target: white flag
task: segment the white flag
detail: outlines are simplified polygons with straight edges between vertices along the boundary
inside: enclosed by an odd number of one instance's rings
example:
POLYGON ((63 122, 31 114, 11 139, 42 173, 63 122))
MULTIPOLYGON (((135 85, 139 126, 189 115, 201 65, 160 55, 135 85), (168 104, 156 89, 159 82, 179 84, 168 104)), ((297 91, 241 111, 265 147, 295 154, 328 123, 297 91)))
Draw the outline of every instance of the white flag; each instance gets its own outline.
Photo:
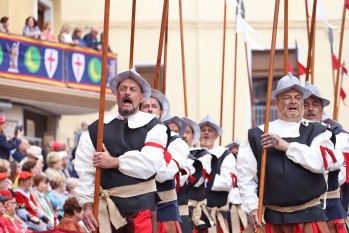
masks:
POLYGON ((332 25, 329 23, 325 14, 322 2, 322 0, 320 0, 317 2, 316 13, 316 19, 322 21, 329 27, 333 29, 337 28, 337 26, 332 25))

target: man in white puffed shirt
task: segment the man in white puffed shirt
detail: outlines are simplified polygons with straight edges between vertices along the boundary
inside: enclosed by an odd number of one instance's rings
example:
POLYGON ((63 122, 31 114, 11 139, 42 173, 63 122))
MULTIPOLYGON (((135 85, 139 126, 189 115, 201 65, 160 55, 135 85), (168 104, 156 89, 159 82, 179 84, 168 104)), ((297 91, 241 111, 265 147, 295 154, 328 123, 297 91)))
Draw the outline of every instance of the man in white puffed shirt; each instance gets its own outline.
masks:
POLYGON ((81 136, 76 153, 75 168, 79 175, 79 187, 75 189, 79 203, 83 206, 84 212, 83 220, 88 230, 93 230, 98 226, 100 232, 156 232, 156 206, 157 200, 155 180, 155 175, 162 165, 169 134, 166 127, 154 115, 138 111, 142 101, 150 97, 151 89, 146 80, 133 70, 129 70, 117 75, 110 80, 110 87, 117 100, 118 108, 118 113, 113 116, 105 117, 104 122, 103 152, 96 152, 97 142, 98 120, 91 124, 88 129, 81 136), (99 204, 99 218, 97 222, 92 213, 93 209, 94 185, 96 167, 101 168, 101 190, 99 204))
POLYGON ((233 154, 226 148, 221 146, 217 146, 214 144, 217 138, 223 134, 223 130, 217 125, 213 118, 208 115, 202 119, 199 124, 201 131, 200 146, 208 151, 211 154, 200 159, 202 162, 204 167, 208 167, 206 172, 210 175, 210 178, 206 184, 206 189, 207 207, 216 225, 215 227, 217 232, 225 232, 229 231, 228 218, 229 205, 228 202, 228 194, 232 187, 233 181, 232 177, 236 176, 236 160, 233 154))
MULTIPOLYGON (((249 224, 253 231, 257 231, 257 226, 264 224, 267 232, 301 232, 308 233, 321 231, 322 233, 329 232, 326 222, 327 218, 320 202, 320 196, 326 192, 327 186, 323 173, 328 169, 324 165, 323 158, 320 150, 320 146, 333 150, 334 146, 331 140, 332 133, 324 126, 303 119, 304 107, 302 101, 312 95, 310 91, 300 85, 300 80, 289 73, 278 81, 277 88, 272 93, 272 98, 275 102, 278 110, 279 119, 269 123, 269 132, 264 135, 264 125, 249 130, 248 137, 240 146, 237 162, 238 180, 238 186, 243 203, 242 208, 249 216, 249 224), (258 208, 258 187, 262 153, 263 148, 267 149, 267 156, 264 198, 263 204, 265 208, 263 221, 260 223, 257 216, 258 208)), ((325 157, 330 165, 334 162, 326 152, 325 157)))

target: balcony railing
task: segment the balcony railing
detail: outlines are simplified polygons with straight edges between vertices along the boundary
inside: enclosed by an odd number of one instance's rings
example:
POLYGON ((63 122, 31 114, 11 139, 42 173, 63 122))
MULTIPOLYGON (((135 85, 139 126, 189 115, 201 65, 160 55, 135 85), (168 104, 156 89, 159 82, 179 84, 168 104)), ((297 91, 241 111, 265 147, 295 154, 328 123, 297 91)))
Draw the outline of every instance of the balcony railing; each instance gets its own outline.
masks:
MULTIPOLYGON (((37 40, 17 35, 0 33, 0 77, 20 80, 52 85, 60 87, 67 87, 95 91, 99 91, 99 87, 101 78, 102 63, 101 59, 102 53, 89 48, 85 48, 78 46, 73 46, 66 44, 37 40)), ((117 73, 117 55, 109 53, 108 57, 107 81, 117 73)))

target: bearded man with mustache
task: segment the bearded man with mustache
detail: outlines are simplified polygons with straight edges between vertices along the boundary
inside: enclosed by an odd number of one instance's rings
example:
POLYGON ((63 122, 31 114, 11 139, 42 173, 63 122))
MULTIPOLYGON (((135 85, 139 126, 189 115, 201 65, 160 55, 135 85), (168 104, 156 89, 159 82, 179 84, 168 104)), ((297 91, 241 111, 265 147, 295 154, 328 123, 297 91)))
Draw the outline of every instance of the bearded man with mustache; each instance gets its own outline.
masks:
POLYGON ((146 80, 133 70, 129 70, 117 75, 110 80, 110 87, 116 98, 118 106, 118 113, 104 118, 103 152, 96 151, 97 141, 98 121, 93 122, 82 135, 76 153, 75 168, 79 175, 80 186, 75 190, 80 204, 84 209, 83 221, 87 228, 92 231, 99 226, 99 232, 128 232, 132 233, 151 232, 156 232, 156 204, 158 200, 156 193, 155 176, 163 163, 164 153, 168 140, 169 130, 152 114, 140 112, 139 107, 141 102, 150 97, 151 89, 146 80), (97 167, 101 168, 101 190, 99 204, 99 217, 98 222, 93 215, 94 188, 95 172, 97 167))

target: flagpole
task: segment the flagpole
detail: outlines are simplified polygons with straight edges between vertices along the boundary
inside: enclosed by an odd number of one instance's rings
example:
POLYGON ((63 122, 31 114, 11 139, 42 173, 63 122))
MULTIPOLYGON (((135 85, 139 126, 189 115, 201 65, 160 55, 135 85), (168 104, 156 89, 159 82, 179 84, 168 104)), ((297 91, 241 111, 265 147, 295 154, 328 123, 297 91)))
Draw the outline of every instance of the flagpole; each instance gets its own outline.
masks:
POLYGON ((166 20, 165 30, 164 41, 164 58, 163 75, 163 94, 167 95, 166 94, 166 90, 167 78, 167 61, 168 43, 168 30, 169 12, 169 8, 168 10, 166 20))
MULTIPOLYGON (((273 23, 272 39, 271 46, 270 55, 269 70, 268 83, 266 103, 266 110, 264 128, 264 133, 268 133, 269 127, 270 112, 271 98, 272 86, 273 80, 274 62, 276 42, 277 30, 279 10, 280 0, 275 0, 274 18, 273 23)), ((263 208, 264 195, 265 177, 266 162, 267 150, 263 148, 262 153, 262 159, 261 164, 259 186, 259 192, 258 215, 258 219, 260 223, 262 222, 263 208)), ((261 228, 257 226, 257 233, 261 233, 261 228)))
POLYGON ((129 65, 129 69, 132 69, 133 67, 133 62, 134 48, 134 44, 135 26, 136 8, 136 0, 133 0, 132 9, 132 15, 131 28, 131 32, 130 49, 129 65))
POLYGON ((154 89, 158 89, 159 85, 160 71, 161 67, 162 49, 163 51, 164 38, 166 21, 168 10, 169 0, 164 0, 163 10, 162 14, 162 18, 160 31, 160 35, 159 42, 157 59, 156 68, 156 72, 154 82, 154 89))
POLYGON ((339 95, 339 86, 340 70, 341 66, 342 50, 343 44, 344 30, 345 24, 346 10, 346 1, 344 0, 343 8, 342 21, 341 28, 340 41, 338 57, 337 70, 336 78, 335 83, 335 93, 334 104, 333 119, 336 121, 338 121, 338 113, 339 103, 338 99, 339 95))
POLYGON ((179 0, 179 7, 180 25, 181 43, 181 48, 182 66, 183 84, 184 99, 185 115, 187 117, 188 117, 188 113, 187 98, 187 94, 186 79, 186 75, 185 60, 184 41, 183 23, 182 10, 182 0, 179 0))
POLYGON ((284 74, 286 75, 288 72, 288 0, 285 0, 284 3, 284 74))
MULTIPOLYGON (((105 0, 104 19, 104 30, 103 28, 104 35, 103 39, 102 58, 102 71, 101 76, 100 93, 99 116, 98 124, 97 141, 97 151, 102 151, 103 135, 104 127, 104 123, 103 118, 104 120, 105 103, 106 81, 107 74, 108 54, 108 50, 109 28, 109 20, 110 0, 105 0)), ((96 167, 94 196, 93 213, 94 217, 98 222, 99 200, 100 184, 101 170, 100 168, 96 167)), ((98 228, 93 232, 97 233, 100 229, 98 228)))
MULTIPOLYGON (((237 62, 238 44, 238 36, 237 29, 235 26, 235 48, 234 57, 235 55, 234 62, 234 86, 233 91, 234 89, 233 100, 233 114, 232 131, 232 139, 235 140, 235 131, 236 109, 236 92, 237 74, 237 62)), ((236 13, 235 22, 237 22, 238 11, 240 7, 241 1, 243 0, 240 0, 238 8, 237 6, 236 9, 236 13)))
POLYGON ((251 123, 253 129, 255 126, 254 108, 253 93, 251 79, 249 66, 248 57, 247 48, 247 44, 245 41, 245 54, 246 58, 247 72, 248 81, 250 97, 251 113, 251 123))
MULTIPOLYGON (((222 0, 224 1, 224 13, 223 32, 223 44, 222 63, 222 67, 221 86, 221 92, 220 111, 220 126, 222 129, 223 113, 224 95, 224 81, 225 63, 225 50, 226 32, 226 8, 227 10, 226 0, 222 0)), ((220 146, 222 143, 222 136, 220 136, 219 143, 220 146)))
POLYGON ((310 37, 308 42, 309 44, 308 49, 307 66, 306 77, 305 81, 309 81, 309 75, 311 63, 311 54, 314 34, 314 30, 316 14, 316 10, 317 0, 314 0, 313 5, 312 17, 311 24, 310 37))

